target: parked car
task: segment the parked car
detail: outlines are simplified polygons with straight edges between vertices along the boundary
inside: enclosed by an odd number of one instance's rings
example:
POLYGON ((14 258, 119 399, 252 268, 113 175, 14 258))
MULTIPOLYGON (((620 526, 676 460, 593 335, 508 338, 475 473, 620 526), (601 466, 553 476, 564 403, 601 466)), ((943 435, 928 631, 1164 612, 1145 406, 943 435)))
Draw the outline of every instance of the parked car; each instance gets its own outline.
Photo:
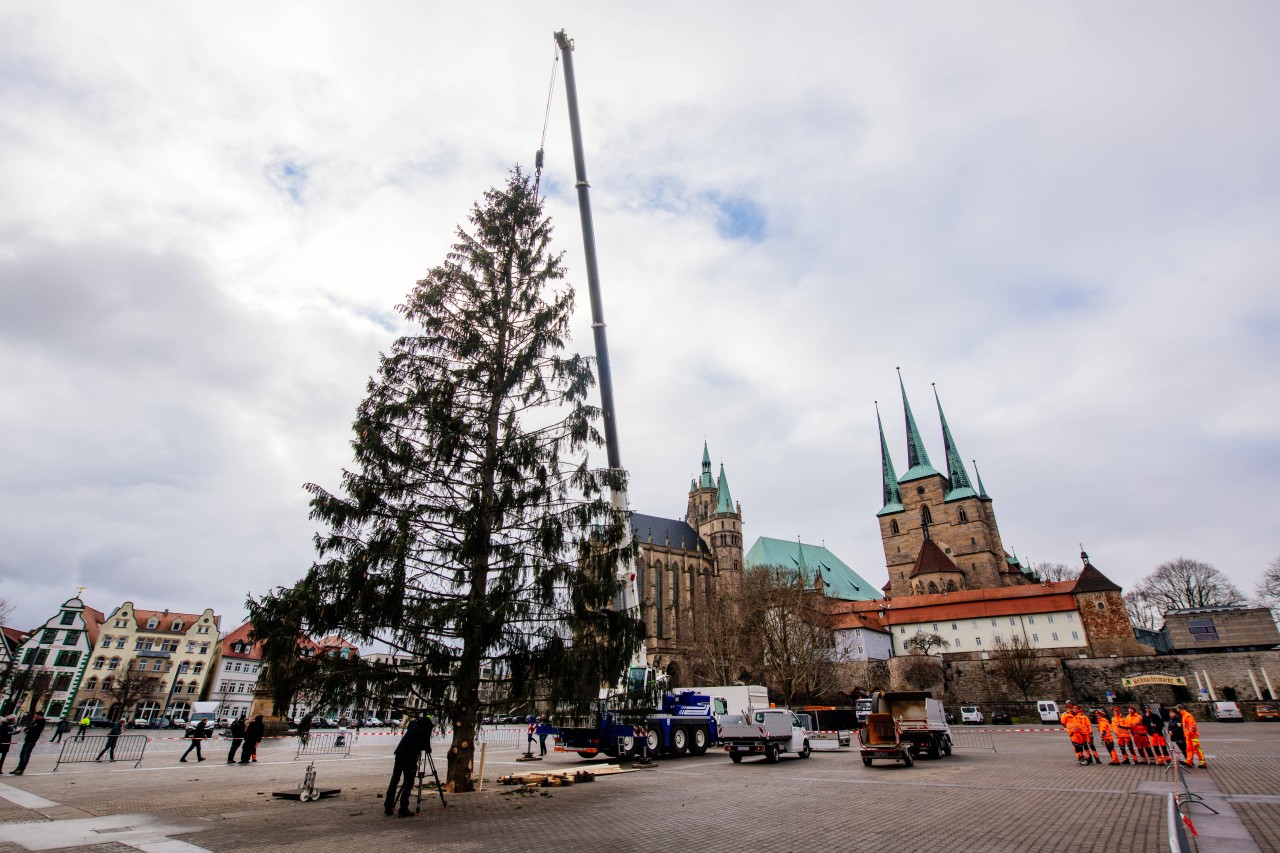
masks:
POLYGON ((383 721, 376 717, 370 716, 364 721, 364 725, 368 727, 379 727, 384 725, 383 721))
POLYGON ((1230 701, 1220 701, 1211 703, 1210 709, 1212 717, 1216 720, 1221 721, 1230 721, 1243 722, 1243 715, 1237 703, 1230 701))
POLYGON ((981 724, 986 720, 980 709, 976 706, 961 706, 961 722, 964 724, 981 724))
POLYGON ((91 720, 91 727, 111 728, 113 724, 112 720, 103 716, 95 716, 90 718, 91 720))
POLYGON ((138 717, 129 722, 128 727, 135 728, 151 728, 151 719, 144 717, 138 717))
POLYGON ((1256 707, 1256 716, 1258 721, 1280 721, 1280 706, 1263 704, 1256 707))
POLYGON ((992 715, 991 721, 993 725, 1010 725, 1012 721, 1011 715, 1005 711, 995 711, 992 715))

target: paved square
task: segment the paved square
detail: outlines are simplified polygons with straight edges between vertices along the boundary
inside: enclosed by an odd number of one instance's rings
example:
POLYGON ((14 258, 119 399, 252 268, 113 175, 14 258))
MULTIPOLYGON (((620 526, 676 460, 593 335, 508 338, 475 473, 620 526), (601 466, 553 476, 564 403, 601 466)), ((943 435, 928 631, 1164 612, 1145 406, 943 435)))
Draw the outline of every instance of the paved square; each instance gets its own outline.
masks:
MULTIPOLYGON (((425 796, 420 818, 385 818, 381 801, 390 772, 395 736, 363 735, 351 758, 316 761, 320 787, 342 787, 338 798, 310 804, 273 799, 270 792, 297 787, 307 760, 293 761, 293 739, 266 742, 257 765, 230 766, 215 748, 205 763, 178 764, 181 741, 159 741, 149 746, 143 766, 67 765, 52 774, 52 754, 37 753, 25 777, 4 776, 0 793, 0 853, 33 849, 178 852, 187 851, 398 851, 427 844, 444 851, 609 850, 871 850, 884 851, 1167 851, 1164 798, 1149 792, 1169 790, 1169 772, 1156 767, 1079 767, 1061 732, 1024 733, 995 729, 991 737, 998 751, 964 750, 938 761, 863 767, 855 750, 784 759, 774 766, 753 759, 734 766, 720 750, 701 757, 662 761, 657 768, 600 779, 592 783, 526 792, 492 783, 497 776, 520 769, 566 769, 590 764, 573 755, 552 755, 542 763, 518 764, 513 746, 494 747, 489 754, 483 793, 451 796, 448 810, 425 796), (57 805, 25 807, 20 791, 57 805)), ((1238 811, 1261 849, 1275 849, 1280 788, 1280 725, 1202 725, 1214 779, 1226 796, 1241 796, 1238 811)))

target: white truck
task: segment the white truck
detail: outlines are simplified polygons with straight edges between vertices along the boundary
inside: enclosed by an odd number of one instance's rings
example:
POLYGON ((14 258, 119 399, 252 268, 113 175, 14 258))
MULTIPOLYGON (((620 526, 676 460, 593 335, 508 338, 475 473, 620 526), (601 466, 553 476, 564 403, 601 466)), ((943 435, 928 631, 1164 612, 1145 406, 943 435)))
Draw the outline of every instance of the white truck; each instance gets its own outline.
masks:
POLYGON ((804 728, 794 713, 788 709, 766 708, 751 711, 746 715, 732 715, 725 717, 720 727, 720 740, 733 762, 739 764, 745 755, 763 755, 766 762, 776 763, 782 753, 795 753, 799 758, 807 759, 811 753, 810 743, 804 728))
POLYGON ((215 701, 193 702, 191 713, 186 726, 186 732, 188 737, 194 734, 197 726, 202 719, 205 723, 205 728, 202 735, 207 738, 212 736, 216 723, 216 712, 220 703, 215 701))

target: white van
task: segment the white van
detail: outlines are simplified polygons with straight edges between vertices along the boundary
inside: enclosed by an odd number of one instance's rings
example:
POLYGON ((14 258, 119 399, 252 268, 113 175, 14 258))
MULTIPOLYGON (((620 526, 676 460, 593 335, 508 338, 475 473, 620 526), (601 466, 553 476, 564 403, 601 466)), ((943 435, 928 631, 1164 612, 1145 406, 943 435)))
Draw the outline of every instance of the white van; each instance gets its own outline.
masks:
POLYGON ((1210 709, 1212 718, 1218 721, 1230 721, 1243 722, 1244 720, 1241 710, 1236 702, 1228 701, 1212 702, 1210 709))
POLYGON ((759 685, 729 685, 727 686, 717 686, 677 688, 675 692, 691 691, 708 696, 712 701, 712 714, 718 719, 725 716, 746 715, 755 710, 770 708, 767 688, 759 685))
POLYGON ((1042 723, 1051 723, 1058 724, 1061 722, 1060 717, 1060 711, 1056 702, 1051 700, 1041 700, 1037 702, 1037 708, 1042 723))

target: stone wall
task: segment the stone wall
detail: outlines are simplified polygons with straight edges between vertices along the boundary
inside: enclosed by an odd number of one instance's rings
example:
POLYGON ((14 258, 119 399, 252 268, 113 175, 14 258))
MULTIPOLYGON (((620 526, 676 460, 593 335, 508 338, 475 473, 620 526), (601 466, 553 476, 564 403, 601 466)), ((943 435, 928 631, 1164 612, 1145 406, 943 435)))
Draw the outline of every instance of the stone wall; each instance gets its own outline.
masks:
MULTIPOLYGON (((1198 703, 1199 694, 1196 676, 1207 680, 1218 700, 1234 699, 1243 703, 1277 697, 1267 686, 1268 677, 1272 690, 1280 690, 1280 649, 1260 652, 1102 658, 1043 658, 1040 676, 1029 690, 1026 699, 1076 700, 1083 704, 1106 705, 1108 691, 1114 693, 1118 702, 1198 703), (1122 685, 1123 676, 1158 674, 1184 677, 1189 685, 1185 688, 1162 685, 1151 685, 1127 689, 1122 685)), ((992 660, 948 660, 945 665, 946 683, 945 697, 948 704, 976 704, 990 706, 1024 701, 1021 692, 996 677, 992 660)))

